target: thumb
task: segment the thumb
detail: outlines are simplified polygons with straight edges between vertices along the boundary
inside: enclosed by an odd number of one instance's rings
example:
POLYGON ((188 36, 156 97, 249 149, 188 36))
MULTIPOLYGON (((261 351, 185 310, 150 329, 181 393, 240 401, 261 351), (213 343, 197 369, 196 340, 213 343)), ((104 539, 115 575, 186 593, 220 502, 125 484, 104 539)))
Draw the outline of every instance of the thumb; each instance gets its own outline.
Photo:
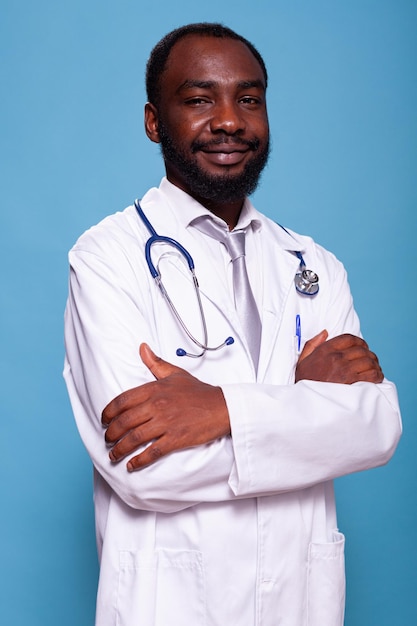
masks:
POLYGON ((186 371, 164 360, 155 354, 147 343, 142 343, 139 348, 139 353, 142 361, 155 377, 157 379, 165 378, 175 373, 185 372, 186 371))
POLYGON ((328 336, 328 330, 323 330, 312 338, 306 342, 297 362, 301 362, 305 358, 309 356, 318 346, 325 342, 328 336))

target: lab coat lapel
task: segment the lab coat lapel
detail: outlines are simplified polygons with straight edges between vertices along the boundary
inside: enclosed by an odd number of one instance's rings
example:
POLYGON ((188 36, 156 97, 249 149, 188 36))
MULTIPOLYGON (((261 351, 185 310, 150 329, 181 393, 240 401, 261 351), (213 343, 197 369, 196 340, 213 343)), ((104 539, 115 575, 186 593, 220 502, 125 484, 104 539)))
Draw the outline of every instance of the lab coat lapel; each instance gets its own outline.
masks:
POLYGON ((262 321, 262 336, 260 358, 258 372, 258 380, 262 381, 268 368, 273 352, 276 348, 277 340, 288 303, 288 299, 294 288, 294 277, 299 265, 299 261, 293 250, 304 250, 301 242, 283 230, 274 233, 274 237, 265 237, 265 242, 262 246, 262 268, 264 279, 262 321))

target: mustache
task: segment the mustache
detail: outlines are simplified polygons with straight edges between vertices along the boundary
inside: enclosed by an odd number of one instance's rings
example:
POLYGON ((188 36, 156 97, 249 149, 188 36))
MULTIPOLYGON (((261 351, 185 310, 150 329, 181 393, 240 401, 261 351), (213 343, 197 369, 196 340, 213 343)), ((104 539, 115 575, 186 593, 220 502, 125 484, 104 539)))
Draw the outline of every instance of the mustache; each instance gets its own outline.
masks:
POLYGON ((255 139, 251 140, 238 137, 231 138, 225 137, 219 137, 206 142, 194 141, 191 146, 192 153, 212 147, 216 147, 224 145, 231 146, 243 146, 247 147, 250 151, 256 151, 259 147, 260 143, 260 139, 255 139))

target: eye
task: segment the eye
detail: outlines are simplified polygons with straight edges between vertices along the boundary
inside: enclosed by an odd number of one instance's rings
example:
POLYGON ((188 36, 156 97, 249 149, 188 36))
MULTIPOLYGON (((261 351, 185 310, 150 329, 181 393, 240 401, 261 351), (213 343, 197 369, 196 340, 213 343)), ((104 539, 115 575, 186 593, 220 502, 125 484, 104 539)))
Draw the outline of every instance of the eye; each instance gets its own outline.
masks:
POLYGON ((261 100, 257 97, 248 95, 241 98, 239 100, 240 103, 246 105, 250 105, 254 106, 259 105, 261 104, 261 100))
POLYGON ((188 98, 185 102, 186 105, 196 107, 209 103, 209 101, 207 98, 196 96, 197 97, 188 98))

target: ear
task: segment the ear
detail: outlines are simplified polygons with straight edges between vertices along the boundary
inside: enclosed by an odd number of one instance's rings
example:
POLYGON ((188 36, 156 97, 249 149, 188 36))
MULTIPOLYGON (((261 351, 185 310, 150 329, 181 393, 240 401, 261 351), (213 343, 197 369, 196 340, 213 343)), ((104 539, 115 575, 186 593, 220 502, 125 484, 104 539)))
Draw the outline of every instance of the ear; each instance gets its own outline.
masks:
POLYGON ((144 113, 144 117, 145 131, 147 135, 150 140, 156 143, 160 143, 159 132, 159 118, 157 108, 153 104, 148 102, 145 106, 144 113))

